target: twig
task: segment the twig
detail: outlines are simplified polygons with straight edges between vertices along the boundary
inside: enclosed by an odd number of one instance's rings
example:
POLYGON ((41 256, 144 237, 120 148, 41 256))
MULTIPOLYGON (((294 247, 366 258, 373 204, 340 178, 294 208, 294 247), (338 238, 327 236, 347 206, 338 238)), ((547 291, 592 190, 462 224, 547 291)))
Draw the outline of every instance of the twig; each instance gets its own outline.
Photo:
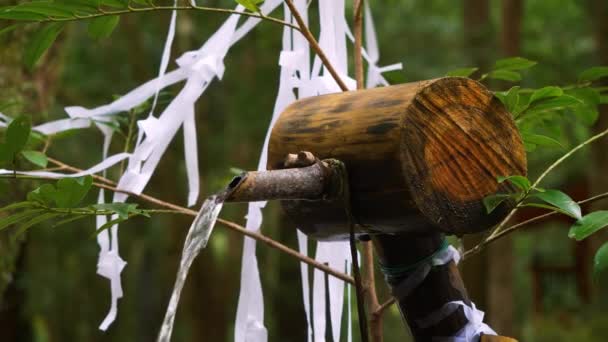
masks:
MULTIPOLYGON (((382 314, 376 314, 380 306, 377 296, 376 290, 374 262, 373 247, 371 241, 362 242, 363 276, 363 287, 368 309, 371 314, 368 318, 370 327, 370 336, 372 342, 380 342, 383 340, 382 319, 382 314)), ((355 0, 353 22, 354 30, 354 56, 355 74, 357 89, 364 89, 364 80, 362 50, 363 12, 363 0, 355 0)))
POLYGON ((379 306, 372 314, 379 317, 383 314, 385 310, 395 303, 396 303, 396 298, 394 297, 392 297, 380 305, 379 306))
MULTIPOLYGON (((346 274, 333 269, 278 242, 257 232, 250 231, 236 223, 219 218, 217 222, 224 226, 256 240, 264 243, 271 247, 287 254, 324 272, 348 283, 355 284, 354 279, 346 274)), ((93 186, 115 192, 123 193, 135 198, 166 208, 173 210, 171 211, 163 211, 163 213, 183 214, 192 216, 196 216, 198 212, 169 202, 167 202, 146 194, 138 194, 128 191, 119 189, 115 187, 115 183, 108 179, 101 176, 92 175, 100 182, 92 182, 93 186)), ((52 158, 48 159, 52 162, 74 172, 81 172, 82 170, 59 161, 52 158)), ((55 178, 23 175, 17 175, 17 178, 22 179, 47 180, 55 180, 55 178)))
MULTIPOLYGON (((76 173, 81 172, 84 170, 69 165, 62 162, 53 158, 47 156, 48 161, 66 170, 68 170, 76 173)), ((91 175, 94 179, 106 184, 111 185, 116 185, 116 183, 104 177, 98 175, 92 174, 94 175, 91 175)))
POLYGON ((343 92, 349 90, 334 68, 322 49, 305 23, 303 19, 295 6, 291 0, 285 0, 285 2, 289 8, 294 18, 298 24, 299 30, 303 35, 315 52, 319 57, 327 70, 331 75, 334 79, 343 92))
POLYGON ((175 10, 184 11, 201 11, 231 14, 236 14, 244 16, 257 18, 292 28, 300 31, 300 28, 297 26, 274 17, 268 16, 258 13, 238 11, 236 10, 220 8, 186 5, 188 6, 157 6, 137 8, 138 7, 129 7, 125 9, 117 10, 100 10, 99 12, 85 15, 76 15, 72 17, 52 17, 48 16, 47 19, 38 22, 63 22, 83 20, 91 19, 99 17, 121 15, 137 13, 163 11, 175 10))
MULTIPOLYGON (((474 247, 468 250, 463 253, 463 260, 481 251, 485 247, 489 244, 504 236, 505 235, 509 234, 518 229, 529 224, 548 218, 560 213, 556 211, 553 211, 548 213, 537 216, 511 226, 504 229, 492 237, 490 237, 474 247)), ((607 192, 576 202, 580 205, 597 201, 608 197, 608 192, 607 192)))
MULTIPOLYGON (((603 137, 604 136, 608 135, 608 129, 595 135, 584 141, 575 147, 558 159, 545 170, 536 180, 531 187, 533 188, 537 187, 544 178, 553 170, 560 164, 565 160, 571 156, 576 152, 587 145, 603 137)), ((506 224, 514 215, 520 207, 520 202, 516 207, 512 209, 509 213, 492 232, 489 237, 484 240, 484 241, 492 240, 501 233, 502 229, 506 224)))

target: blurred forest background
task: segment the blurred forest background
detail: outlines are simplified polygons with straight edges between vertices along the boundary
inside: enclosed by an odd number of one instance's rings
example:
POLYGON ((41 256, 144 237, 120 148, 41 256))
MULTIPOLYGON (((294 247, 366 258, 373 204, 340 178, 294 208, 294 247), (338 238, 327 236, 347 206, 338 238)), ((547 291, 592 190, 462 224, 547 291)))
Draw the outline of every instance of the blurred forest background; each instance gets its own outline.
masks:
MULTIPOLYGON (((106 334, 96 329, 109 308, 109 282, 96 275, 98 245, 92 237, 93 219, 55 230, 40 225, 14 244, 5 230, 0 237, 0 341, 152 341, 156 337, 169 298, 190 216, 155 216, 151 219, 137 218, 121 226, 121 255, 128 263, 123 273, 124 298, 120 300, 117 320, 106 334)), ((540 63, 525 73, 522 88, 575 83, 578 73, 591 66, 608 64, 608 0, 371 0, 380 45, 381 65, 403 61, 405 70, 386 74, 392 84, 438 77, 458 67, 489 67, 496 59, 520 55, 540 63)), ((500 333, 527 341, 605 341, 608 334, 607 283, 592 276, 592 255, 606 237, 598 236, 577 244, 567 237, 568 220, 559 219, 528 227, 461 264, 466 284, 477 307, 485 311, 490 325, 500 333)), ((64 105, 97 106, 156 76, 169 20, 170 12, 125 15, 111 37, 94 42, 87 36, 85 22, 71 24, 60 36, 39 67, 30 72, 22 66, 23 46, 35 24, 0 36, 0 103, 15 102, 3 113, 31 115, 34 123, 65 117, 64 105)), ((282 29, 278 25, 262 23, 227 54, 225 79, 213 83, 196 107, 203 195, 221 189, 233 175, 231 168, 255 169, 278 87, 278 61, 282 29)), ((239 286, 242 236, 217 226, 209 245, 194 263, 177 313, 174 341, 232 341, 239 286)), ((265 317, 271 341, 306 341, 306 331, 298 262, 273 249, 257 246, 266 305, 265 317)), ((561 189, 579 200, 608 190, 608 141, 604 139, 574 157, 551 176, 547 186, 561 189)), ((172 202, 185 204, 187 191, 180 133, 147 188, 147 193, 172 202)), ((608 108, 591 127, 573 119, 553 129, 553 136, 564 145, 564 149, 540 149, 529 155, 530 178, 579 141, 608 126, 608 108)), ((53 144, 47 154, 79 166, 89 166, 99 161, 102 137, 94 128, 71 133, 53 144)), ((225 18, 224 14, 179 12, 172 58, 200 46, 225 18)), ((276 203, 268 204, 262 232, 292 247, 297 247, 294 227, 282 216, 276 203)), ((22 197, 38 183, 1 180, 0 185, 0 207, 22 197)), ((385 322, 385 341, 408 341, 408 334, 396 308, 391 308, 385 322)), ((226 205, 221 216, 243 223, 245 205, 226 205)), ((230 8, 235 4, 228 0, 206 0, 203 5, 230 8)), ((380 298, 388 298, 386 287, 378 275, 380 298)), ((508 90, 508 83, 490 83, 494 89, 508 90)), ((516 219, 521 220, 538 213, 527 209, 516 219)), ((113 150, 121 150, 123 141, 118 137, 113 150)), ((0 0, 0 5, 16 4, 14 0, 0 0)), ((593 204, 598 208, 608 208, 607 202, 593 204)), ((160 99, 173 96, 174 87, 160 99)), ((475 236, 464 243, 471 247, 475 236)))

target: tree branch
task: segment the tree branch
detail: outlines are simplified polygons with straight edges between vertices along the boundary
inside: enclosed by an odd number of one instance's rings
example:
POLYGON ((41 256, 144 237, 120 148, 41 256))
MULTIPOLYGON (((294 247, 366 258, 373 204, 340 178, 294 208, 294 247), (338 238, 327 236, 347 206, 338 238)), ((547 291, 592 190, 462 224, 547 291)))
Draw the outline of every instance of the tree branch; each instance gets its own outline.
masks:
POLYGON ((75 15, 72 17, 54 17, 48 16, 47 19, 38 22, 63 22, 85 20, 99 17, 121 15, 137 13, 178 10, 181 11, 197 11, 212 12, 230 14, 236 14, 249 17, 257 18, 284 26, 287 26, 296 30, 301 31, 299 27, 285 21, 269 16, 260 13, 246 12, 229 9, 200 6, 194 6, 190 4, 183 6, 161 6, 143 7, 139 8, 129 6, 128 8, 119 10, 100 10, 99 12, 85 15, 75 15))
MULTIPOLYGON (((489 244, 506 235, 509 234, 518 229, 529 224, 551 217, 560 213, 556 211, 553 211, 548 213, 537 216, 511 226, 504 229, 495 235, 490 237, 482 242, 471 249, 464 252, 463 255, 463 260, 464 260, 473 255, 476 254, 489 244)), ((580 205, 597 201, 608 197, 608 192, 607 192, 576 202, 580 205)))
POLYGON ((342 91, 348 91, 348 88, 334 68, 322 49, 305 23, 303 19, 295 6, 291 0, 285 0, 285 2, 289 8, 291 12, 299 27, 298 32, 299 30, 319 57, 327 70, 331 75, 334 79, 342 91))
MULTIPOLYGON (((571 156, 576 152, 587 145, 607 135, 608 135, 608 129, 607 129, 589 138, 581 143, 575 147, 558 159, 545 170, 536 180, 531 187, 534 188, 553 170, 560 164, 571 156)), ((483 241, 492 240, 501 233, 502 229, 506 224, 515 214, 519 208, 522 202, 520 201, 509 213, 492 232, 488 238, 483 241)))
MULTIPOLYGON (((254 239, 291 256, 307 264, 339 279, 351 284, 355 284, 354 279, 349 276, 298 252, 260 233, 249 230, 242 226, 234 222, 219 218, 217 222, 226 227, 232 230, 254 239)), ((149 203, 172 210, 171 213, 179 213, 196 217, 197 212, 193 210, 168 202, 146 194, 138 194, 116 188, 115 183, 107 178, 96 175, 92 175, 99 182, 93 182, 93 186, 115 192, 122 193, 149 203)), ((82 170, 49 157, 49 161, 66 169, 75 172, 81 172, 82 170)), ((22 179, 45 180, 55 180, 55 178, 33 176, 17 175, 17 178, 22 179)), ((14 175, 7 175, 11 177, 0 177, 1 178, 14 178, 14 175)), ((168 213, 168 211, 163 211, 163 213, 168 213)))

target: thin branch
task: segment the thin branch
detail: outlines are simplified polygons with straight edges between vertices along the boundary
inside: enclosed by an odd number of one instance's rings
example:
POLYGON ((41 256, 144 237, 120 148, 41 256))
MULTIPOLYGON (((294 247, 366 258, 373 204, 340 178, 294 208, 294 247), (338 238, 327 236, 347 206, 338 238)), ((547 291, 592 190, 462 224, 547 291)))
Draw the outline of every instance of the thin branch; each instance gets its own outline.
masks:
POLYGON ((323 51, 314 37, 314 36, 305 23, 301 15, 291 0, 285 0, 285 2, 289 8, 294 18, 298 24, 299 30, 303 35, 315 52, 319 57, 324 65, 326 69, 331 75, 334 79, 342 91, 348 91, 349 89, 340 77, 323 51))
MULTIPOLYGON (((76 168, 53 158, 47 156, 48 161, 66 170, 71 171, 76 173, 84 171, 82 169, 76 168)), ((93 174, 94 175, 91 175, 94 179, 106 184, 111 185, 115 185, 117 184, 113 181, 101 176, 93 174)))
MULTIPOLYGON (((595 135, 584 141, 575 147, 558 159, 545 170, 536 180, 531 187, 533 188, 537 187, 544 178, 553 170, 564 161, 574 154, 576 152, 587 145, 607 135, 608 135, 608 129, 595 135)), ((506 224, 515 214, 518 210, 522 201, 516 207, 512 209, 509 213, 492 232, 488 238, 483 241, 492 240, 501 233, 502 229, 506 224)))
MULTIPOLYGON (((551 212, 534 217, 506 228, 501 231, 494 236, 490 237, 481 243, 463 253, 463 259, 465 259, 472 255, 476 254, 489 244, 506 235, 509 234, 518 229, 529 224, 551 217, 561 213, 556 211, 551 212)), ((580 205, 597 201, 608 197, 608 192, 607 192, 576 202, 580 205)))
POLYGON ((396 298, 394 297, 392 297, 378 307, 372 314, 375 316, 376 316, 380 317, 385 311, 387 309, 396 302, 396 298))
POLYGON ((281 25, 290 27, 299 31, 301 29, 297 26, 279 19, 259 13, 247 12, 240 11, 229 9, 200 6, 193 6, 189 4, 185 6, 159 6, 136 8, 138 7, 129 7, 125 9, 117 10, 100 10, 99 12, 85 15, 75 15, 72 17, 64 17, 64 18, 48 16, 46 20, 42 20, 39 22, 63 22, 83 20, 91 19, 99 17, 121 15, 137 13, 178 10, 181 11, 200 11, 221 13, 230 14, 236 14, 249 17, 257 18, 281 25))
MULTIPOLYGON (((298 252, 260 233, 249 230, 236 223, 219 218, 217 222, 228 228, 261 242, 265 243, 269 246, 287 254, 324 272, 348 283, 355 284, 355 280, 351 277, 298 252)), ((183 214, 192 216, 196 216, 198 212, 169 202, 164 201, 152 196, 144 194, 137 194, 130 191, 122 190, 115 187, 115 183, 108 179, 101 176, 93 176, 100 182, 92 182, 93 186, 115 192, 122 193, 158 206, 170 209, 156 212, 160 213, 183 214)), ((48 158, 54 163, 74 172, 81 172, 82 170, 59 161, 52 158, 48 158)), ((23 175, 17 175, 16 178, 21 179, 46 180, 56 180, 55 178, 23 175)), ((14 175, 0 175, 0 178, 14 178, 14 175)))

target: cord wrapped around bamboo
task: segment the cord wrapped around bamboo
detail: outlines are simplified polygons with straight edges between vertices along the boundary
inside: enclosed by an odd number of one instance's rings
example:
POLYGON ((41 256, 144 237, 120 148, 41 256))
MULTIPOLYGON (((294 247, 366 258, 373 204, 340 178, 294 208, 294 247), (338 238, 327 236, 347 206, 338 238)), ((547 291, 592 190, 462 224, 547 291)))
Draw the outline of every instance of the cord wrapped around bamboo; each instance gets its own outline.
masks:
MULTIPOLYGON (((488 195, 513 191, 511 184, 497 182, 497 176, 526 175, 526 158, 522 142, 511 115, 497 98, 480 83, 466 78, 448 77, 386 87, 306 98, 291 104, 281 115, 272 129, 268 150, 268 169, 282 169, 285 156, 302 151, 310 151, 319 159, 335 158, 345 163, 348 170, 352 201, 352 213, 357 220, 359 233, 406 233, 432 229, 457 235, 485 230, 503 218, 510 204, 505 203, 490 215, 486 214, 482 199, 488 195)), ((319 239, 338 239, 347 237, 348 229, 346 217, 339 200, 315 201, 281 201, 287 213, 303 231, 319 239)))

